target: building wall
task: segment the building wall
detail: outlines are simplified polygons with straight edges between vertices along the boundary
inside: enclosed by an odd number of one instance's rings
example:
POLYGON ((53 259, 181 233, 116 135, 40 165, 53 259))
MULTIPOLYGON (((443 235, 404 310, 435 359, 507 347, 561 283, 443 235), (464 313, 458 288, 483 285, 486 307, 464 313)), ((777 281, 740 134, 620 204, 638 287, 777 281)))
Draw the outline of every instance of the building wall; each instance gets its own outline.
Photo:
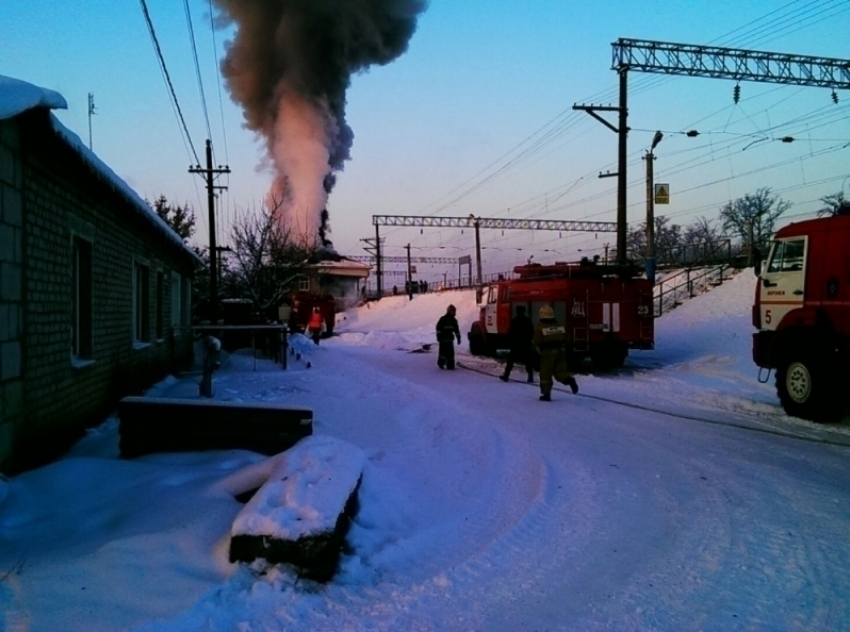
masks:
POLYGON ((20 142, 16 124, 9 121, 0 121, 0 462, 8 456, 14 435, 14 429, 21 424, 24 414, 23 385, 23 330, 22 325, 23 283, 22 265, 23 257, 23 223, 21 189, 21 166, 18 159, 20 142))
POLYGON ((46 111, 32 111, 0 124, 8 128, 17 127, 18 148, 10 147, 15 181, 3 183, 5 201, 8 189, 12 203, 3 202, 4 223, 14 228, 22 243, 19 259, 1 263, 20 275, 20 283, 9 282, 0 309, 16 315, 17 330, 7 326, 8 341, 3 343, 3 382, 3 410, 9 402, 10 414, 0 417, 0 468, 10 472, 44 462, 63 452, 85 427, 102 421, 121 396, 140 391, 170 371, 191 361, 191 341, 188 331, 173 331, 171 325, 190 324, 189 286, 194 264, 190 256, 145 218, 122 195, 95 173, 50 129, 46 111), (72 352, 73 280, 72 266, 74 240, 91 246, 91 340, 87 352, 76 355, 72 352), (147 341, 135 340, 134 323, 137 316, 134 269, 137 264, 148 268, 147 311, 150 335, 147 341), (183 323, 172 323, 172 282, 180 284, 179 299, 183 323), (159 305, 163 313, 162 336, 155 333, 159 305), (14 225, 18 198, 21 211, 19 225, 14 225), (157 274, 162 272, 162 284, 158 285, 157 274))

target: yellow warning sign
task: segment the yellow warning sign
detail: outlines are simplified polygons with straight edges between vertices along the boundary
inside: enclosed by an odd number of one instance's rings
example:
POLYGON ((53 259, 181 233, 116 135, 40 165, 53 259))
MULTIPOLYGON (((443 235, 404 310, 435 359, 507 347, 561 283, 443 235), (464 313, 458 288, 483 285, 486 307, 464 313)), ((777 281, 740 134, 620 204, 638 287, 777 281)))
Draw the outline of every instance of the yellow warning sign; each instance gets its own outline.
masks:
POLYGON ((662 184, 658 183, 660 184, 655 184, 655 204, 669 204, 669 184, 662 184))

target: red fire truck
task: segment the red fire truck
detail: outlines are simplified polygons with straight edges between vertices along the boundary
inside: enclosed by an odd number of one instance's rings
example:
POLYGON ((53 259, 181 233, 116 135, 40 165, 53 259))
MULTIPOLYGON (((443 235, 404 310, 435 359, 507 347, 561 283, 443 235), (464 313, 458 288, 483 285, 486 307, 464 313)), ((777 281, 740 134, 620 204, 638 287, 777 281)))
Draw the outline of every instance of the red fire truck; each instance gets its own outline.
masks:
POLYGON ((850 356, 850 207, 845 205, 836 215, 791 224, 776 233, 769 254, 757 283, 752 314, 754 328, 758 330, 753 337, 753 360, 760 368, 776 370, 776 387, 780 401, 788 414, 816 421, 832 421, 840 415, 846 400, 847 369, 850 356))
POLYGON ((597 368, 612 369, 623 365, 629 349, 653 349, 654 342, 653 287, 649 280, 637 276, 634 266, 602 265, 585 261, 579 263, 533 264, 515 267, 518 278, 497 281, 484 289, 479 319, 472 324, 468 337, 471 353, 478 355, 494 355, 496 350, 508 348, 508 329, 517 305, 523 305, 536 325, 540 306, 552 304, 557 319, 566 325, 571 340, 569 350, 573 364, 589 358, 597 368))

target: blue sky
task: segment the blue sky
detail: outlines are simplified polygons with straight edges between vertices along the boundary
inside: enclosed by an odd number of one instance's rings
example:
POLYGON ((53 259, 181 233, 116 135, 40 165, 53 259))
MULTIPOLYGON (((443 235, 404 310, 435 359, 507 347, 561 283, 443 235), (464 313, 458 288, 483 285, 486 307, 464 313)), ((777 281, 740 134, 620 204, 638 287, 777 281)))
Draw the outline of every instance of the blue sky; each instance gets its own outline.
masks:
MULTIPOLYGON (((673 1, 582 3, 563 0, 431 0, 406 53, 392 63, 352 77, 346 116, 356 136, 351 156, 329 201, 333 242, 342 254, 362 254, 360 239, 373 236, 372 214, 508 217, 616 221, 616 178, 598 179, 599 172, 616 169, 617 136, 586 114, 571 110, 574 103, 616 103, 617 79, 611 67, 611 42, 623 37, 846 58, 850 2, 839 0, 677 2, 673 1), (553 139, 542 149, 526 153, 538 132, 553 139)), ((826 89, 742 82, 740 103, 732 103, 733 81, 631 73, 629 83, 629 221, 638 223, 644 216, 644 165, 640 158, 658 128, 666 135, 656 150, 655 181, 670 184, 671 203, 655 211, 685 225, 702 215, 712 219, 725 202, 766 185, 794 205, 788 219, 814 213, 820 197, 849 187, 850 93, 840 93, 837 106, 826 89), (699 129, 697 139, 676 132, 699 129), (788 134, 797 139, 791 144, 776 140, 788 134)), ((206 200, 201 177, 187 173, 193 159, 182 138, 138 0, 28 0, 0 4, 0 73, 59 91, 67 98, 70 110, 56 113, 66 126, 88 140, 87 94, 93 93, 98 114, 92 118, 93 150, 145 198, 166 195, 171 201, 190 203, 199 217, 198 242, 206 242, 206 200)), ((217 162, 232 168, 219 209, 219 242, 227 242, 227 226, 237 214, 260 206, 272 176, 262 169, 264 145, 242 126, 241 109, 232 103, 215 68, 231 32, 211 30, 209 0, 188 0, 217 162)), ((195 149, 201 157, 207 133, 183 1, 148 0, 147 4, 195 149)), ((534 253, 536 261, 572 259, 616 244, 615 234, 483 231, 485 272, 505 271, 534 253)), ((471 231, 386 229, 387 254, 401 254, 409 242, 417 255, 454 257, 472 253, 471 231)), ((442 278, 445 266, 420 267, 421 275, 442 278)))

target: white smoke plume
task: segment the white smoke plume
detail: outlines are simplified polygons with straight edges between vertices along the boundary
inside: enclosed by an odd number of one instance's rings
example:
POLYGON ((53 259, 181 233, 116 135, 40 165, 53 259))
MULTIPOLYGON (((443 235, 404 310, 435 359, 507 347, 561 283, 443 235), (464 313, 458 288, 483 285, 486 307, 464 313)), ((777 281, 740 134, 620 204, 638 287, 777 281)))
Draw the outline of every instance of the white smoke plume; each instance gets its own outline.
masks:
POLYGON ((346 92, 353 74, 376 64, 387 64, 405 52, 416 27, 418 15, 426 8, 426 0, 213 0, 220 10, 219 24, 236 26, 235 37, 228 43, 222 71, 232 98, 243 107, 246 126, 264 137, 276 175, 269 192, 269 201, 282 202, 285 217, 299 233, 319 236, 328 246, 327 201, 339 172, 350 157, 353 134, 345 119, 346 92))

